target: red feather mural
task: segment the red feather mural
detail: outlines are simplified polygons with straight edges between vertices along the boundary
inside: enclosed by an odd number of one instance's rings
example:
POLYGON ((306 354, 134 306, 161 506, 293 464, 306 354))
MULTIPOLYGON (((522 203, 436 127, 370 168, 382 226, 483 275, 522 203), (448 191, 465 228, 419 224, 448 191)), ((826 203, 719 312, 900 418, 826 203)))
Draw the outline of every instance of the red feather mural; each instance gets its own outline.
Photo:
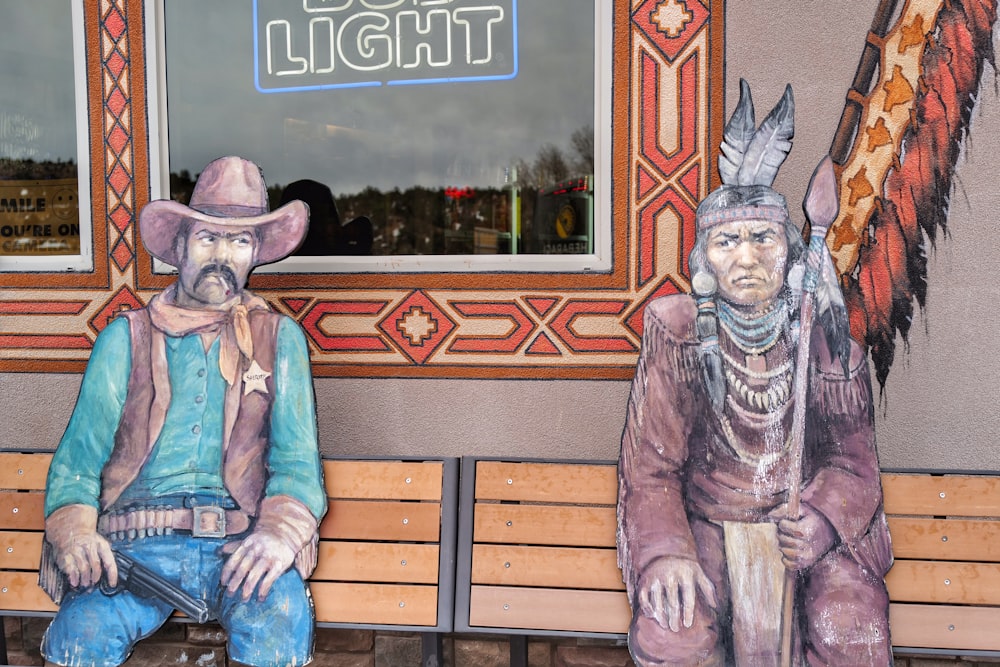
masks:
POLYGON ((877 380, 883 388, 895 355, 897 333, 906 343, 916 304, 923 309, 927 293, 927 251, 935 245, 939 232, 946 233, 954 171, 968 128, 986 61, 995 69, 992 34, 997 15, 997 0, 881 0, 831 151, 841 184, 841 211, 828 239, 841 278, 853 336, 869 347, 877 380))

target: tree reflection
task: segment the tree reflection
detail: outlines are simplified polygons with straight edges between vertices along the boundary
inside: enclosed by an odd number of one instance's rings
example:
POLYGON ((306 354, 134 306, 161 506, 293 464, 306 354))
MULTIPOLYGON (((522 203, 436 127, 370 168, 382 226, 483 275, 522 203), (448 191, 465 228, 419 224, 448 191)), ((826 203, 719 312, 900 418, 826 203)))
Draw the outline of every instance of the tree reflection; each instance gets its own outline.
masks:
MULTIPOLYGON (((507 171, 507 183, 498 187, 474 187, 456 183, 437 187, 413 186, 404 190, 397 187, 386 191, 370 186, 357 193, 334 195, 340 223, 345 229, 356 219, 370 220, 370 254, 383 256, 400 255, 508 254, 513 251, 534 253, 581 252, 579 226, 576 231, 574 244, 560 250, 539 239, 550 237, 559 240, 554 230, 555 218, 567 203, 551 199, 564 194, 557 184, 572 183, 578 197, 591 196, 594 167, 594 132, 592 126, 583 126, 572 133, 567 150, 549 142, 542 145, 532 160, 516 159, 507 171)), ((170 198, 187 203, 197 178, 186 170, 170 174, 170 198)), ((267 188, 272 209, 282 204, 285 184, 274 184, 267 188)), ((340 250, 332 250, 329 255, 356 254, 340 250)))

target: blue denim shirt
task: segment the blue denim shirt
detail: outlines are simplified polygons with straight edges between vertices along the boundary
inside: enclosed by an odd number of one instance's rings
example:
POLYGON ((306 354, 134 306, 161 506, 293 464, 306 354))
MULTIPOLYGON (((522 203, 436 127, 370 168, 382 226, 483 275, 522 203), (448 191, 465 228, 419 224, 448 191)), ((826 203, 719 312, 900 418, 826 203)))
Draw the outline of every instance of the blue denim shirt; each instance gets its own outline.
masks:
MULTIPOLYGON (((214 495, 225 494, 221 475, 222 457, 223 406, 226 383, 219 370, 219 343, 216 339, 206 352, 198 333, 182 337, 166 337, 166 349, 171 396, 165 422, 148 461, 135 482, 125 492, 121 500, 154 498, 175 493, 205 492, 214 495)), ((118 318, 105 328, 95 342, 73 414, 50 466, 45 503, 46 516, 59 507, 75 503, 99 506, 101 472, 109 458, 125 401, 131 365, 130 334, 126 318, 118 318)), ((271 411, 266 496, 289 495, 302 502, 319 519, 326 510, 326 497, 318 454, 315 406, 305 334, 292 320, 283 317, 278 328, 273 375, 275 389, 271 411)))

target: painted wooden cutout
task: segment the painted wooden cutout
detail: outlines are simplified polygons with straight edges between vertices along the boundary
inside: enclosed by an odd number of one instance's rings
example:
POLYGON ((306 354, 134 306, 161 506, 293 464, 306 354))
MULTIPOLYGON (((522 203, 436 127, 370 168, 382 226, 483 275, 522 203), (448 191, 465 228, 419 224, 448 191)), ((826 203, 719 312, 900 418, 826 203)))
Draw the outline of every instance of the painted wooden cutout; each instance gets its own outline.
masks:
POLYGON ((804 204, 812 232, 808 248, 789 217, 785 199, 770 187, 792 144, 794 103, 790 87, 758 128, 748 85, 741 80, 741 99, 725 130, 719 164, 722 184, 697 207, 697 240, 689 258, 693 294, 659 298, 646 306, 642 349, 630 395, 619 461, 619 557, 633 613, 628 645, 638 665, 891 665, 885 574, 892 560, 875 448, 871 389, 866 356, 849 335, 846 310, 824 235, 838 212, 838 187, 829 157, 815 171, 804 204))
POLYGON ((256 164, 234 156, 210 162, 199 178, 189 206, 164 199, 147 204, 139 215, 140 236, 151 255, 178 268, 178 280, 141 309, 126 312, 102 331, 94 346, 71 420, 53 458, 46 487, 46 536, 39 582, 61 607, 43 639, 42 652, 48 661, 65 665, 118 665, 128 658, 136 642, 152 633, 177 609, 200 621, 216 620, 227 633, 230 659, 253 666, 304 665, 311 659, 314 622, 312 604, 304 580, 316 566, 318 525, 327 507, 319 453, 311 371, 305 336, 294 321, 271 311, 265 301, 243 288, 253 267, 281 259, 296 250, 307 230, 309 211, 302 201, 292 201, 269 213, 265 182, 256 164))

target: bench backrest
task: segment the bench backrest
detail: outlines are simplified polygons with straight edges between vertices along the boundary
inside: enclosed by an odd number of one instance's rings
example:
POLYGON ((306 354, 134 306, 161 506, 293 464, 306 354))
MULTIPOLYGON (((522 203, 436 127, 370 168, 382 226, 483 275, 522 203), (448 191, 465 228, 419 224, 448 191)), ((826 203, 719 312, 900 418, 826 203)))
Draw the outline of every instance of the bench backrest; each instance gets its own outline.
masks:
MULTIPOLYGON (((447 632, 451 627, 453 616, 454 557, 456 534, 458 475, 458 459, 411 460, 327 458, 323 462, 330 508, 321 525, 318 567, 309 582, 319 625, 447 632)), ((43 508, 45 479, 52 454, 45 452, 0 452, 0 612, 26 615, 55 613, 56 607, 36 583, 44 524, 43 508)))
POLYGON ((614 463, 511 461, 463 458, 455 631, 485 631, 616 636, 627 632, 630 615, 615 551, 617 479, 614 463))
POLYGON ((320 527, 319 565, 310 580, 319 625, 404 629, 445 632, 452 628, 458 485, 458 459, 418 460, 354 460, 324 460, 329 509, 320 527))
POLYGON ((0 452, 0 611, 27 615, 54 613, 57 608, 38 585, 38 571, 44 526, 44 492, 46 476, 51 458, 51 453, 32 453, 0 452))
MULTIPOLYGON (((629 627, 630 613, 615 555, 617 478, 613 462, 548 462, 465 458, 463 462, 455 631, 492 631, 510 633, 623 637, 629 627)), ((985 475, 946 475, 884 473, 882 479, 896 562, 886 579, 891 598, 890 613, 894 647, 1000 651, 1000 525, 1000 477, 985 475)))
POLYGON ((890 625, 894 646, 901 647, 1000 651, 1000 547, 1000 477, 989 475, 883 473, 882 479, 895 562, 886 579, 892 599, 890 625))

